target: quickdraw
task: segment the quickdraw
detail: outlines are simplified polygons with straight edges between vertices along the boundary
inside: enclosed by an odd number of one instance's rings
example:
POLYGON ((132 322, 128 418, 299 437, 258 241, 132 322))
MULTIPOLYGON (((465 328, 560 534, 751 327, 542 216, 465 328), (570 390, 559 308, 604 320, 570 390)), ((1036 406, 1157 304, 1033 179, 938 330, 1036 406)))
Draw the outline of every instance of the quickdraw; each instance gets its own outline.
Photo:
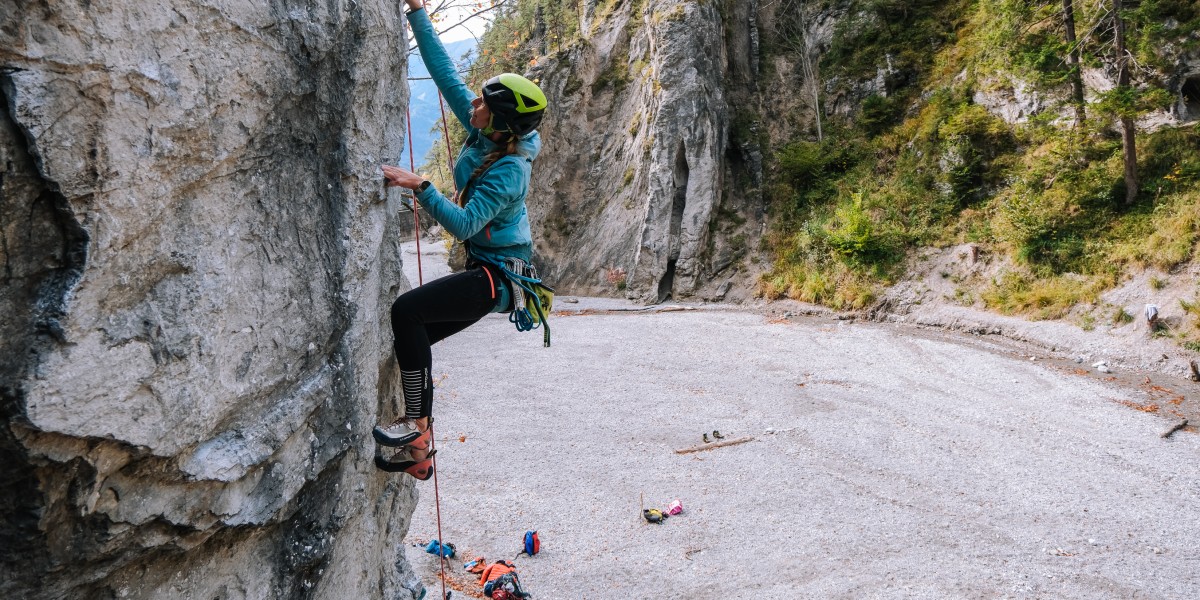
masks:
POLYGON ((552 296, 553 290, 544 284, 537 274, 536 269, 532 264, 518 258, 509 258, 497 264, 512 284, 513 296, 513 309, 509 316, 510 322, 514 324, 518 331, 529 331, 542 326, 544 347, 550 347, 550 329, 546 318, 552 308, 544 296, 552 296), (546 292, 539 293, 542 289, 546 292))

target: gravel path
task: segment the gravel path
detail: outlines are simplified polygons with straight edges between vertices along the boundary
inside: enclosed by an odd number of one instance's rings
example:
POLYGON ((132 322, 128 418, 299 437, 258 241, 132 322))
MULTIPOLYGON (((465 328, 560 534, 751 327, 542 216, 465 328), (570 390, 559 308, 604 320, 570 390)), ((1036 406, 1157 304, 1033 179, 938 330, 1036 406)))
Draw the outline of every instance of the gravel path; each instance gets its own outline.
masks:
MULTIPOLYGON (((515 559, 525 585, 539 600, 677 598, 1198 598, 1200 590, 1200 436, 1186 431, 1161 439, 1170 421, 1128 408, 1144 399, 1138 392, 956 335, 932 335, 907 327, 812 318, 780 320, 737 310, 607 311, 621 302, 584 300, 557 308, 585 312, 553 318, 553 348, 541 348, 541 333, 517 333, 502 316, 493 316, 434 348, 442 532, 462 554, 449 564, 463 596, 482 596, 461 565, 471 557, 514 559, 526 529, 539 529, 543 553, 515 559), (647 524, 640 516, 641 497, 649 508, 680 498, 686 511, 660 525, 647 524), (676 450, 703 444, 700 434, 717 429, 727 438, 754 436, 749 443, 688 454, 676 450)), ((407 541, 417 543, 437 537, 432 481, 423 483, 407 541)), ((410 546, 406 555, 436 598, 439 594, 436 558, 410 546)))

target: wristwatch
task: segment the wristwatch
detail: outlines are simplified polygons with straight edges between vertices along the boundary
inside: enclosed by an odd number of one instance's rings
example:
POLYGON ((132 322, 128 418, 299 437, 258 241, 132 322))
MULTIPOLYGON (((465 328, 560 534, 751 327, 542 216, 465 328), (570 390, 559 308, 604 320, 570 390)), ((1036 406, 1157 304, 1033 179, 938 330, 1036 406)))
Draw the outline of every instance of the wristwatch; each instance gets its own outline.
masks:
POLYGON ((427 190, 432 184, 429 180, 424 180, 415 188, 414 192, 421 193, 427 190))

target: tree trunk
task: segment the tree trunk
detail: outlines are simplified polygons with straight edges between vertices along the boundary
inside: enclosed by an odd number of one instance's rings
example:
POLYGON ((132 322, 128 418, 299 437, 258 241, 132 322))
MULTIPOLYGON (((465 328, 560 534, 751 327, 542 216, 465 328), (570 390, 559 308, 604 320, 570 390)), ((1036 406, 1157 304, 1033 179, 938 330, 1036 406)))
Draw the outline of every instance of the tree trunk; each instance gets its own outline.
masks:
POLYGON ((811 95, 811 101, 815 119, 815 126, 819 143, 823 141, 821 101, 820 96, 821 85, 819 70, 820 51, 815 42, 815 35, 811 30, 815 12, 806 4, 799 8, 801 16, 800 25, 796 33, 801 36, 800 59, 804 83, 811 95))
POLYGON ((820 90, 821 86, 819 76, 819 72, 816 65, 817 59, 812 55, 815 51, 809 42, 806 33, 805 44, 805 52, 801 60, 802 71, 805 78, 805 85, 810 87, 812 98, 818 142, 823 141, 820 95, 820 90))
POLYGON ((1075 108, 1075 122, 1077 129, 1082 129, 1085 123, 1086 117, 1085 98, 1080 66, 1080 58, 1075 27, 1075 19, 1073 7, 1073 0, 1063 0, 1063 16, 1066 39, 1069 48, 1068 63, 1072 88, 1072 97, 1075 108))
MULTIPOLYGON (((1121 116, 1123 147, 1124 172, 1126 191, 1126 204, 1134 204, 1139 190, 1136 156, 1135 123, 1132 116, 1126 111, 1121 116)), ((1117 90, 1122 91, 1128 90, 1130 86, 1130 78, 1127 53, 1125 43, 1125 25, 1120 13, 1123 7, 1123 0, 1113 0, 1115 43, 1115 50, 1117 54, 1117 90)))

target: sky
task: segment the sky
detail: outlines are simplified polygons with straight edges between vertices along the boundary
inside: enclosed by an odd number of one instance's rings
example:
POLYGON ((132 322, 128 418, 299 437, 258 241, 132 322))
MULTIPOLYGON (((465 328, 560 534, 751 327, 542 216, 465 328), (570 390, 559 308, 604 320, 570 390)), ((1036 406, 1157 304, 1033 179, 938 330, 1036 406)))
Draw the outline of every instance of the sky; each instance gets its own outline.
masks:
MULTIPOLYGON (((463 25, 446 32, 440 36, 443 42, 453 42, 469 38, 481 36, 487 24, 486 20, 480 17, 475 17, 470 19, 463 25)), ((457 8, 451 8, 443 10, 447 17, 439 28, 448 27, 470 15, 477 9, 472 6, 457 8)))
MULTIPOLYGON (((415 162, 422 163, 434 142, 441 134, 430 130, 441 117, 436 100, 437 90, 433 82, 426 79, 409 81, 411 96, 409 117, 411 121, 412 150, 417 160, 413 162, 409 157, 409 147, 405 145, 397 164, 407 168, 415 162)), ((474 17, 463 25, 455 28, 440 36, 448 51, 456 61, 474 46, 475 36, 481 36, 488 22, 480 17, 474 17)), ((472 7, 458 9, 445 9, 446 16, 436 28, 441 29, 454 24, 471 15, 476 8, 472 7)), ((415 53, 409 66, 411 76, 424 78, 429 76, 415 53)), ((428 0, 431 7, 446 0, 428 0)), ((465 3, 464 0, 448 0, 452 2, 465 3)), ((468 0, 473 3, 482 0, 468 0)))

